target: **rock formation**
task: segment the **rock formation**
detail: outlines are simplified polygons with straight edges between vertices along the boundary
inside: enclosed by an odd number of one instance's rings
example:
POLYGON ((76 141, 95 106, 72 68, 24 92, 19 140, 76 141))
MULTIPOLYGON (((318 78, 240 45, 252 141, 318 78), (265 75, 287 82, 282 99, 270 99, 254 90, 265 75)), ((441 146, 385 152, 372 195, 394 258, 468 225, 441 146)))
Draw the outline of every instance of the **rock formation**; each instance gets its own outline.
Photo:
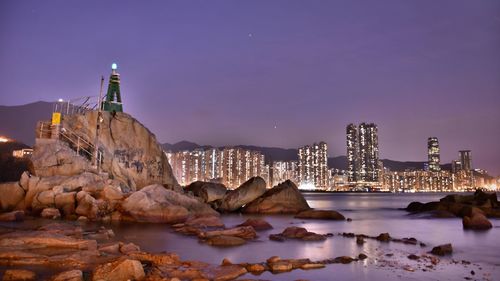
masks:
POLYGON ((309 205, 300 192, 295 184, 292 181, 288 180, 266 191, 262 196, 248 204, 243 208, 243 212, 248 213, 273 214, 295 214, 302 211, 310 209, 309 205))
POLYGON ((200 181, 196 181, 187 186, 185 189, 186 192, 192 192, 194 196, 201 198, 205 203, 210 203, 219 200, 223 199, 227 191, 226 187, 222 184, 207 182, 200 181))
POLYGON ((253 177, 248 180, 236 189, 231 191, 227 192, 223 198, 219 209, 222 211, 234 211, 251 202, 259 197, 266 192, 266 182, 260 177, 253 177))

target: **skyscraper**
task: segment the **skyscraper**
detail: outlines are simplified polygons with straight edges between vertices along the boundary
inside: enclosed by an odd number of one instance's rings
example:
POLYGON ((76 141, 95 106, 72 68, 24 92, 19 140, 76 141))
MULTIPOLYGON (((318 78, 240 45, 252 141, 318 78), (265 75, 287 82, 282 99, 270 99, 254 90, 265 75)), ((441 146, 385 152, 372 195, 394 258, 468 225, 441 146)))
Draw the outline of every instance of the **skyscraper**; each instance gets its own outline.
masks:
POLYGON ((358 128, 353 124, 349 124, 346 129, 347 141, 348 174, 349 181, 352 182, 362 181, 367 182, 378 182, 381 169, 379 161, 378 136, 378 129, 376 125, 372 123, 361 123, 358 128))
POLYGON ((429 137, 428 140, 428 167, 429 171, 433 172, 437 172, 440 171, 440 151, 438 139, 437 137, 429 137))
POLYGON ((356 182, 359 178, 359 173, 358 175, 359 167, 359 152, 358 131, 356 125, 352 124, 349 124, 346 129, 347 141, 347 151, 348 171, 347 173, 349 182, 356 182))
POLYGON ((459 153, 460 157, 460 161, 462 165, 462 170, 468 171, 472 170, 472 166, 471 151, 469 150, 460 150, 459 153))
POLYGON ((299 162, 298 160, 299 183, 302 185, 307 184, 313 184, 315 188, 326 189, 328 186, 328 182, 327 145, 324 141, 319 143, 315 143, 311 146, 307 145, 299 148, 298 153, 299 162))

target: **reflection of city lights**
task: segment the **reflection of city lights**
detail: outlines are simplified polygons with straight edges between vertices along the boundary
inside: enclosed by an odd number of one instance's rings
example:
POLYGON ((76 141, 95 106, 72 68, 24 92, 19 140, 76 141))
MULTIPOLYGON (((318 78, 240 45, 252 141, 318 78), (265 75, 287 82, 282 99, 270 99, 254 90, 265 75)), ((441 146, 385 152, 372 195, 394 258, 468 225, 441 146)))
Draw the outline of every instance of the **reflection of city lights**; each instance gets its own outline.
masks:
POLYGON ((5 143, 10 141, 11 140, 5 137, 1 136, 0 137, 0 143, 5 143))
POLYGON ((301 190, 316 190, 316 188, 314 184, 312 183, 303 183, 297 187, 301 190))

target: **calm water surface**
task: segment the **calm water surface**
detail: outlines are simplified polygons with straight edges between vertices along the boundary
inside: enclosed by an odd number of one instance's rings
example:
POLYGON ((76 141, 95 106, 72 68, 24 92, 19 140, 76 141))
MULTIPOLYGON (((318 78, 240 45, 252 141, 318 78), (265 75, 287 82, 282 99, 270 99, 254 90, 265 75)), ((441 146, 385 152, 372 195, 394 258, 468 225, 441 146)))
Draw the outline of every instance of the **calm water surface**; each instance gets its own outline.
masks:
MULTIPOLYGON (((306 193, 305 196, 311 207, 321 209, 334 209, 353 219, 353 222, 304 220, 296 219, 290 216, 263 216, 274 226, 274 230, 259 232, 259 240, 239 247, 231 248, 217 248, 198 243, 196 238, 183 236, 174 233, 167 226, 143 224, 113 226, 118 238, 133 242, 141 246, 144 250, 156 252, 169 251, 178 253, 182 259, 200 260, 211 263, 219 263, 225 257, 234 262, 261 262, 272 256, 277 255, 283 258, 308 258, 318 260, 340 256, 357 256, 360 252, 370 256, 367 260, 347 265, 328 265, 325 269, 304 271, 298 270, 288 273, 274 275, 270 273, 261 274, 258 278, 273 280, 293 280, 301 278, 312 280, 398 280, 402 278, 410 280, 463 280, 467 276, 480 280, 500 280, 500 220, 491 220, 494 226, 491 230, 483 232, 463 231, 461 220, 457 218, 443 219, 431 219, 423 215, 410 215, 405 211, 399 209, 414 201, 437 201, 445 195, 441 193, 421 194, 354 194, 328 194, 306 193), (322 242, 287 241, 283 243, 270 241, 267 235, 280 232, 290 225, 301 226, 318 233, 329 233, 350 232, 374 235, 387 231, 394 238, 414 237, 427 244, 427 248, 397 243, 382 243, 371 239, 359 247, 354 240, 336 235, 322 242), (453 243, 454 252, 451 257, 442 258, 441 262, 435 269, 428 271, 417 270, 413 272, 402 270, 405 265, 416 268, 418 264, 406 258, 409 253, 423 254, 434 246, 444 243, 453 243), (468 266, 452 264, 452 259, 470 261, 474 264, 468 266), (393 257, 385 257, 386 253, 393 253, 393 257), (477 272, 473 277, 470 273, 471 269, 477 272)), ((223 215, 223 220, 227 227, 239 224, 253 215, 223 215)))

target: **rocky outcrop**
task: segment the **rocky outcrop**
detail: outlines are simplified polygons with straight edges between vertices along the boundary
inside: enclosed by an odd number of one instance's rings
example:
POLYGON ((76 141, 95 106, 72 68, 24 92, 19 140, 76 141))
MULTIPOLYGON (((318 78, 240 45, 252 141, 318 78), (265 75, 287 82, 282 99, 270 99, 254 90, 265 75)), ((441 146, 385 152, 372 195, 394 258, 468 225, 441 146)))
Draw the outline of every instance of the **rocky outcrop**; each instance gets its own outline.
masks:
POLYGON ((193 198, 175 191, 167 189, 160 185, 155 184, 144 188, 139 191, 132 193, 122 204, 123 212, 137 221, 164 223, 177 223, 186 221, 189 216, 213 216, 218 214, 214 210, 207 205, 193 198))
POLYGON ((465 229, 482 230, 486 230, 492 228, 492 224, 491 223, 480 209, 473 207, 470 216, 464 216, 462 221, 463 223, 463 228, 465 229))
POLYGON ((217 200, 221 200, 225 195, 227 191, 226 187, 223 184, 207 182, 200 181, 196 181, 187 186, 185 189, 186 192, 192 192, 194 196, 201 198, 203 202, 208 203, 213 202, 217 200))
POLYGON ((231 191, 227 192, 223 198, 219 210, 229 212, 234 211, 249 203, 253 201, 259 197, 266 192, 266 182, 260 177, 253 177, 248 180, 236 189, 231 191))
POLYGON ((237 226, 250 226, 254 228, 256 230, 266 230, 271 229, 273 228, 271 224, 270 224, 266 221, 262 219, 254 218, 249 218, 251 219, 247 219, 246 221, 239 225, 237 226))
MULTIPOLYGON (((179 186, 173 175, 172 170, 167 158, 153 133, 152 133, 138 121, 128 114, 119 112, 115 114, 108 112, 102 112, 102 122, 100 123, 99 146, 104 153, 103 157, 102 170, 110 175, 111 178, 118 180, 133 189, 139 189, 154 184, 166 185, 179 190, 179 186)), ((63 127, 78 133, 83 138, 93 142, 96 134, 97 111, 90 111, 84 114, 65 116, 62 122, 63 127)), ((38 153, 36 145, 34 154, 38 153)), ((37 173, 41 169, 37 168, 37 173)))
POLYGON ((309 209, 311 210, 306 210, 301 212, 296 215, 295 214, 295 218, 304 219, 311 219, 332 220, 345 220, 344 216, 338 212, 333 210, 321 210, 309 209))
POLYGON ((0 184, 0 211, 9 211, 14 210, 25 197, 25 191, 23 187, 17 182, 9 182, 0 184))
POLYGON ((278 234, 271 234, 269 237, 270 240, 281 242, 285 241, 287 239, 297 239, 307 241, 321 241, 325 240, 327 236, 307 231, 307 229, 300 227, 293 226, 291 227, 287 227, 282 233, 278 234))
POLYGON ((429 213, 433 214, 433 217, 449 217, 451 214, 457 217, 461 217, 464 229, 481 230, 485 230, 491 228, 493 224, 486 218, 489 217, 500 218, 500 205, 497 199, 496 193, 488 193, 478 189, 473 195, 460 195, 456 194, 448 195, 437 202, 419 203, 421 202, 413 202, 408 205, 406 209, 408 212, 415 213, 429 213))
POLYGON ((243 208, 243 212, 248 213, 271 214, 293 214, 310 209, 309 205, 294 183, 290 179, 280 184, 265 192, 262 196, 248 204, 243 208))
POLYGON ((132 280, 140 280, 144 279, 145 275, 144 270, 140 261, 136 260, 128 259, 120 260, 114 262, 101 265, 96 268, 93 273, 92 280, 96 281, 101 280, 113 281, 132 280))

